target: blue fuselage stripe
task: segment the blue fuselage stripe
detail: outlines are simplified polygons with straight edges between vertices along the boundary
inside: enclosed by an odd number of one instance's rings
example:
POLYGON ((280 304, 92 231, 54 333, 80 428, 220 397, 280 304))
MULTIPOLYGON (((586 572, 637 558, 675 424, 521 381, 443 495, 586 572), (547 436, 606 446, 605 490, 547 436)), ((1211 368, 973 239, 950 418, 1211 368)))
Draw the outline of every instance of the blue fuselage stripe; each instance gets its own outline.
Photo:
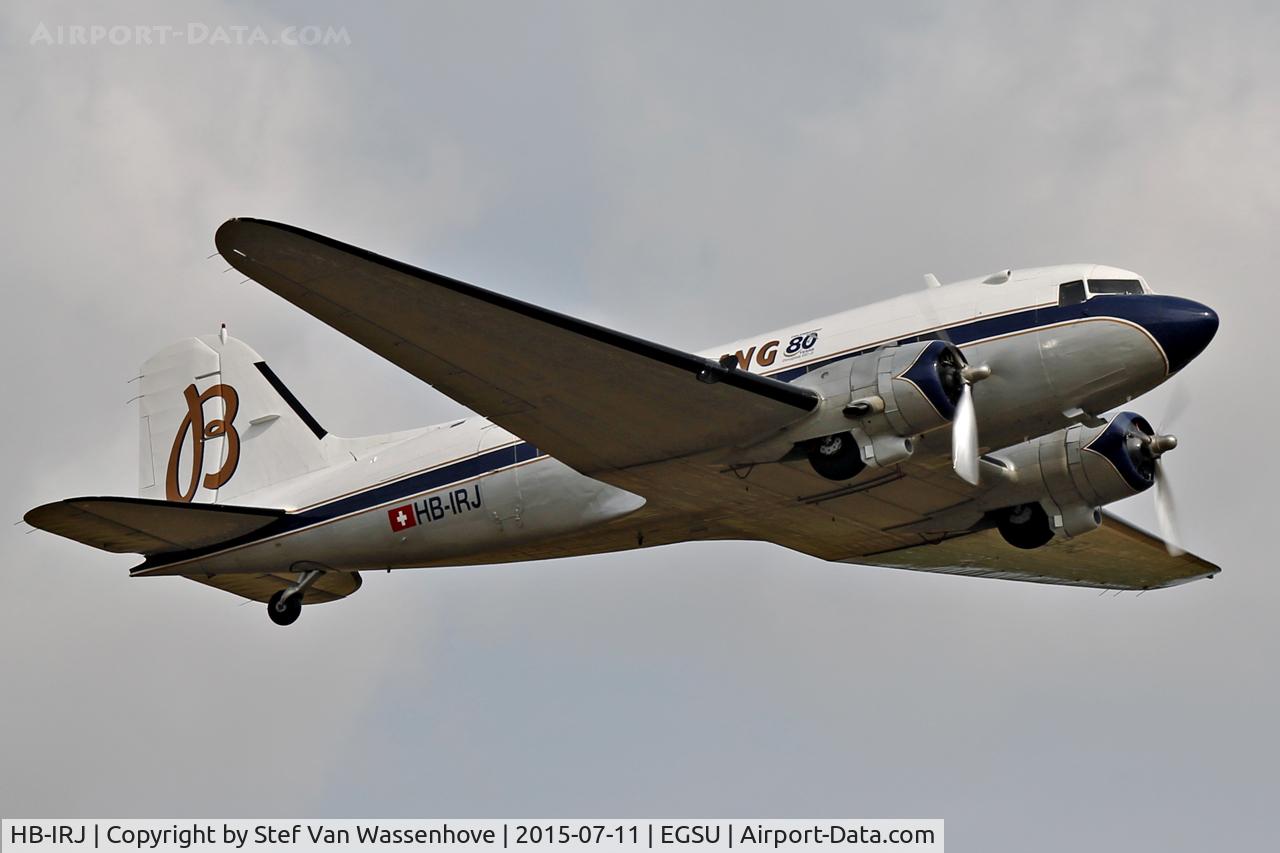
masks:
POLYGON ((514 464, 517 456, 516 446, 507 446, 481 454, 344 497, 334 501, 301 511, 288 517, 298 519, 303 525, 328 520, 382 504, 404 499, 453 483, 474 478, 514 464))
POLYGON ((1142 295, 1138 296, 1099 296, 1082 303, 1070 305, 1049 305, 971 321, 836 355, 816 362, 770 374, 772 378, 790 382, 809 372, 823 368, 838 361, 865 354, 886 346, 901 345, 936 339, 946 340, 958 346, 977 341, 1068 321, 1094 317, 1112 317, 1131 321, 1145 327, 1156 317, 1160 307, 1161 296, 1142 295))

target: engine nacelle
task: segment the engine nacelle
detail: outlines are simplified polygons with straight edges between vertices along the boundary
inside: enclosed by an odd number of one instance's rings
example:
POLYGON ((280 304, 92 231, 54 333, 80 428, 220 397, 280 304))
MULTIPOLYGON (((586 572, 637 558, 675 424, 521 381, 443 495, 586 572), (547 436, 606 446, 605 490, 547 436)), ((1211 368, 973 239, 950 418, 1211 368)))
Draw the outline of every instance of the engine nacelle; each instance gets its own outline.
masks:
POLYGON ((867 459, 882 467, 905 460, 913 451, 910 438, 947 425, 955 415, 963 384, 961 373, 965 363, 962 355, 952 344, 939 340, 930 340, 883 349, 853 359, 850 376, 851 399, 844 411, 855 423, 854 432, 865 447, 867 459))
POLYGON ((1097 528, 1100 521, 1099 507, 1144 491, 1154 485, 1156 472, 1152 443, 1154 432, 1147 420, 1134 413, 1122 412, 1101 427, 1072 426, 1000 452, 997 457, 1010 465, 1014 475, 1013 492, 1006 495, 1006 489, 997 487, 992 496, 1007 497, 1009 502, 1045 497, 1052 503, 1054 527, 1070 537, 1097 528))
POLYGON ((833 406, 809 425, 811 436, 798 441, 819 474, 834 480, 849 480, 867 467, 888 467, 909 459, 914 450, 913 437, 949 424, 954 415, 964 386, 961 372, 966 362, 956 347, 941 340, 928 340, 881 349, 838 362, 821 371, 812 384, 833 406))
POLYGON ((940 340, 930 340, 883 349, 853 359, 850 378, 851 402, 846 408, 846 414, 856 419, 867 434, 876 435, 890 433, 902 437, 918 435, 946 425, 954 416, 963 386, 961 373, 966 361, 954 345, 940 340))

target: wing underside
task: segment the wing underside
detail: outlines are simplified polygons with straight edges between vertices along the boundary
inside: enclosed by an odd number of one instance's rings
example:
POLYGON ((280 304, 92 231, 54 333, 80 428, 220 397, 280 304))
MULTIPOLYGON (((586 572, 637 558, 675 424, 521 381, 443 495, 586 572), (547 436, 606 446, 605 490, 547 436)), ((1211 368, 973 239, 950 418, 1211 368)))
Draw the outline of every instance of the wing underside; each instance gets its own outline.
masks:
POLYGON ((1104 513, 1102 526, 1088 534, 1064 540, 1056 539, 1035 550, 1020 550, 1008 545, 994 528, 933 543, 848 559, 844 562, 972 576, 1120 590, 1142 590, 1162 588, 1214 576, 1220 568, 1191 553, 1170 554, 1163 540, 1109 513, 1104 513))

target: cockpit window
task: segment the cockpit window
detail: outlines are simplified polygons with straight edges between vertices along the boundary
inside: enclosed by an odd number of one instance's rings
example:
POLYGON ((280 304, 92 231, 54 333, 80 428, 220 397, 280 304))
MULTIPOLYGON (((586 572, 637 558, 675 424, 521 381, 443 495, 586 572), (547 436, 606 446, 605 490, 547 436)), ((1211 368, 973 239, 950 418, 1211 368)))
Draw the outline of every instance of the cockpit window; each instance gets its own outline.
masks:
POLYGON ((1078 280, 1061 284, 1059 288, 1059 305, 1064 306, 1081 303, 1086 300, 1086 294, 1084 282, 1082 280, 1078 280))
POLYGON ((1087 286, 1091 295, 1111 295, 1120 294, 1139 295, 1144 292, 1140 281, 1132 279, 1090 279, 1087 286))

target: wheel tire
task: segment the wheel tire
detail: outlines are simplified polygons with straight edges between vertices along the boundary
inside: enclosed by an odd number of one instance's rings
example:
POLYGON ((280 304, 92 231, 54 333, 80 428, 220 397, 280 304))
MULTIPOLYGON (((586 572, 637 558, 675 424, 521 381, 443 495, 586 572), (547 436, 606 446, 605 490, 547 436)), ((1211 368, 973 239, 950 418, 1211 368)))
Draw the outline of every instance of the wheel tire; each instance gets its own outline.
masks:
POLYGON ((825 478, 836 481, 845 481, 854 477, 864 469, 865 465, 861 458, 860 449, 852 434, 847 432, 832 435, 814 441, 809 450, 809 461, 816 472, 825 478))
POLYGON ((303 604, 303 594, 296 594, 282 602, 285 590, 280 590, 273 595, 267 605, 268 614, 272 622, 277 625, 284 626, 293 624, 299 618, 303 604))
POLYGON ((1003 512, 997 525, 1000 533, 1008 544, 1021 549, 1030 550, 1043 546, 1053 539, 1054 533, 1047 514, 1038 501, 1009 508, 1003 512))

